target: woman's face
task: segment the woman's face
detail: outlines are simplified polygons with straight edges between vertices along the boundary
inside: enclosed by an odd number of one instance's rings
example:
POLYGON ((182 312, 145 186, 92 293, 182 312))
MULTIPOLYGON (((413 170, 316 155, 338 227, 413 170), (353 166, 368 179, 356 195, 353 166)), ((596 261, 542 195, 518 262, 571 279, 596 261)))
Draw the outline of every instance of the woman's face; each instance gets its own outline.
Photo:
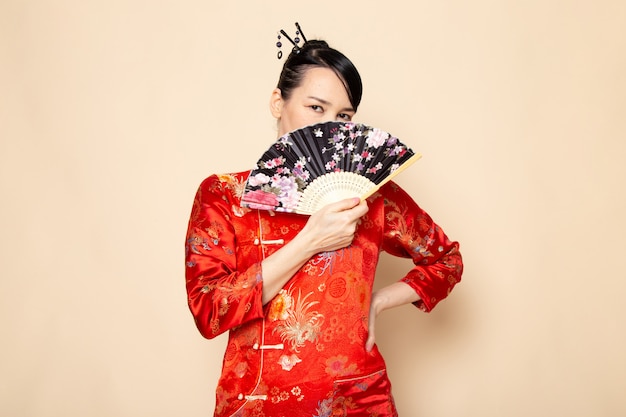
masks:
POLYGON ((270 109, 273 115, 278 121, 278 135, 281 136, 289 132, 308 125, 330 121, 350 121, 355 114, 344 85, 338 76, 330 68, 314 67, 307 70, 300 85, 293 90, 288 100, 284 100, 279 89, 275 89, 272 93, 270 101, 270 109))

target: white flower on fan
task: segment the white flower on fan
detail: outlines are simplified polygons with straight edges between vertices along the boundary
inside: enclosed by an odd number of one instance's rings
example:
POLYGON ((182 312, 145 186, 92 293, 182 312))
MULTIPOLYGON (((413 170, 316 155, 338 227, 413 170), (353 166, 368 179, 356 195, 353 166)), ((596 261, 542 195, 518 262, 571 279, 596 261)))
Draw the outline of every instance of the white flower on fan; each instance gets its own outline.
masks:
POLYGON ((257 186, 261 185, 266 184, 270 181, 270 177, 262 173, 259 173, 249 178, 249 184, 252 186, 257 186))
POLYGON ((368 173, 374 173, 374 174, 382 168, 382 163, 378 162, 375 166, 368 169, 367 172, 368 173))
POLYGON ((304 169, 305 166, 307 161, 305 157, 301 157, 295 162, 294 167, 295 168, 304 169))
POLYGON ((388 133, 374 127, 370 132, 366 140, 367 146, 377 148, 384 144, 389 136, 388 133))

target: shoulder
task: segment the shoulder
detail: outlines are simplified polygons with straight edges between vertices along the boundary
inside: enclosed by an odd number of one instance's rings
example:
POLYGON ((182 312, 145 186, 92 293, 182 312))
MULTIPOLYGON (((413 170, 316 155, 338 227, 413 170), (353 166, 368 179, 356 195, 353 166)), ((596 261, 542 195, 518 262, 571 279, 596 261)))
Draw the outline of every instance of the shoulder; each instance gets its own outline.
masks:
POLYGON ((392 181, 391 181, 381 187, 379 191, 379 197, 383 199, 386 212, 395 212, 402 213, 402 215, 406 215, 409 213, 424 215, 428 215, 413 198, 412 196, 399 185, 392 181))
POLYGON ((204 179, 199 186, 199 192, 222 193, 229 193, 236 197, 240 198, 244 190, 250 171, 244 171, 235 173, 217 174, 213 174, 204 179))
POLYGON ((219 212, 228 215, 234 215, 240 217, 250 210, 240 207, 240 201, 249 175, 249 171, 225 174, 213 174, 204 179, 199 186, 196 193, 191 218, 194 219, 207 218, 207 211, 219 212))

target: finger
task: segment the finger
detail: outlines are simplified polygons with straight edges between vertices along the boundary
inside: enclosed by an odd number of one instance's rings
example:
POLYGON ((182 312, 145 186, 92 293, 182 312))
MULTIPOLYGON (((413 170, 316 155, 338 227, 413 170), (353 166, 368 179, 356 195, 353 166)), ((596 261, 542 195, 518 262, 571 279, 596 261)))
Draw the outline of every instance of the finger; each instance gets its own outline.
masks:
POLYGON ((359 205, 361 202, 360 198, 356 197, 341 200, 327 205, 327 210, 333 212, 339 212, 351 209, 359 205))
POLYGON ((355 212, 357 210, 358 217, 362 217, 364 215, 369 211, 369 207, 366 200, 360 200, 360 203, 356 206, 354 208, 355 212))
POLYGON ((369 318, 368 329, 368 337, 366 341, 365 348, 367 352, 371 352, 374 346, 375 342, 375 318, 371 314, 369 318))

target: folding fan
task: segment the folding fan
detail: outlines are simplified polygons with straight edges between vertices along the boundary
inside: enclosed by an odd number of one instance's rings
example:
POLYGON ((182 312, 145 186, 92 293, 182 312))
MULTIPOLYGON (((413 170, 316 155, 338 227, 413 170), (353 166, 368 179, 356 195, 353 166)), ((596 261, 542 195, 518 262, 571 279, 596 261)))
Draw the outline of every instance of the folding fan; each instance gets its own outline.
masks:
POLYGON ((358 197, 365 199, 411 164, 421 157, 395 137, 380 129, 352 122, 326 122, 305 127, 291 132, 281 137, 267 149, 250 174, 246 183, 241 202, 242 207, 308 214, 312 214, 325 205, 345 198, 358 197))

